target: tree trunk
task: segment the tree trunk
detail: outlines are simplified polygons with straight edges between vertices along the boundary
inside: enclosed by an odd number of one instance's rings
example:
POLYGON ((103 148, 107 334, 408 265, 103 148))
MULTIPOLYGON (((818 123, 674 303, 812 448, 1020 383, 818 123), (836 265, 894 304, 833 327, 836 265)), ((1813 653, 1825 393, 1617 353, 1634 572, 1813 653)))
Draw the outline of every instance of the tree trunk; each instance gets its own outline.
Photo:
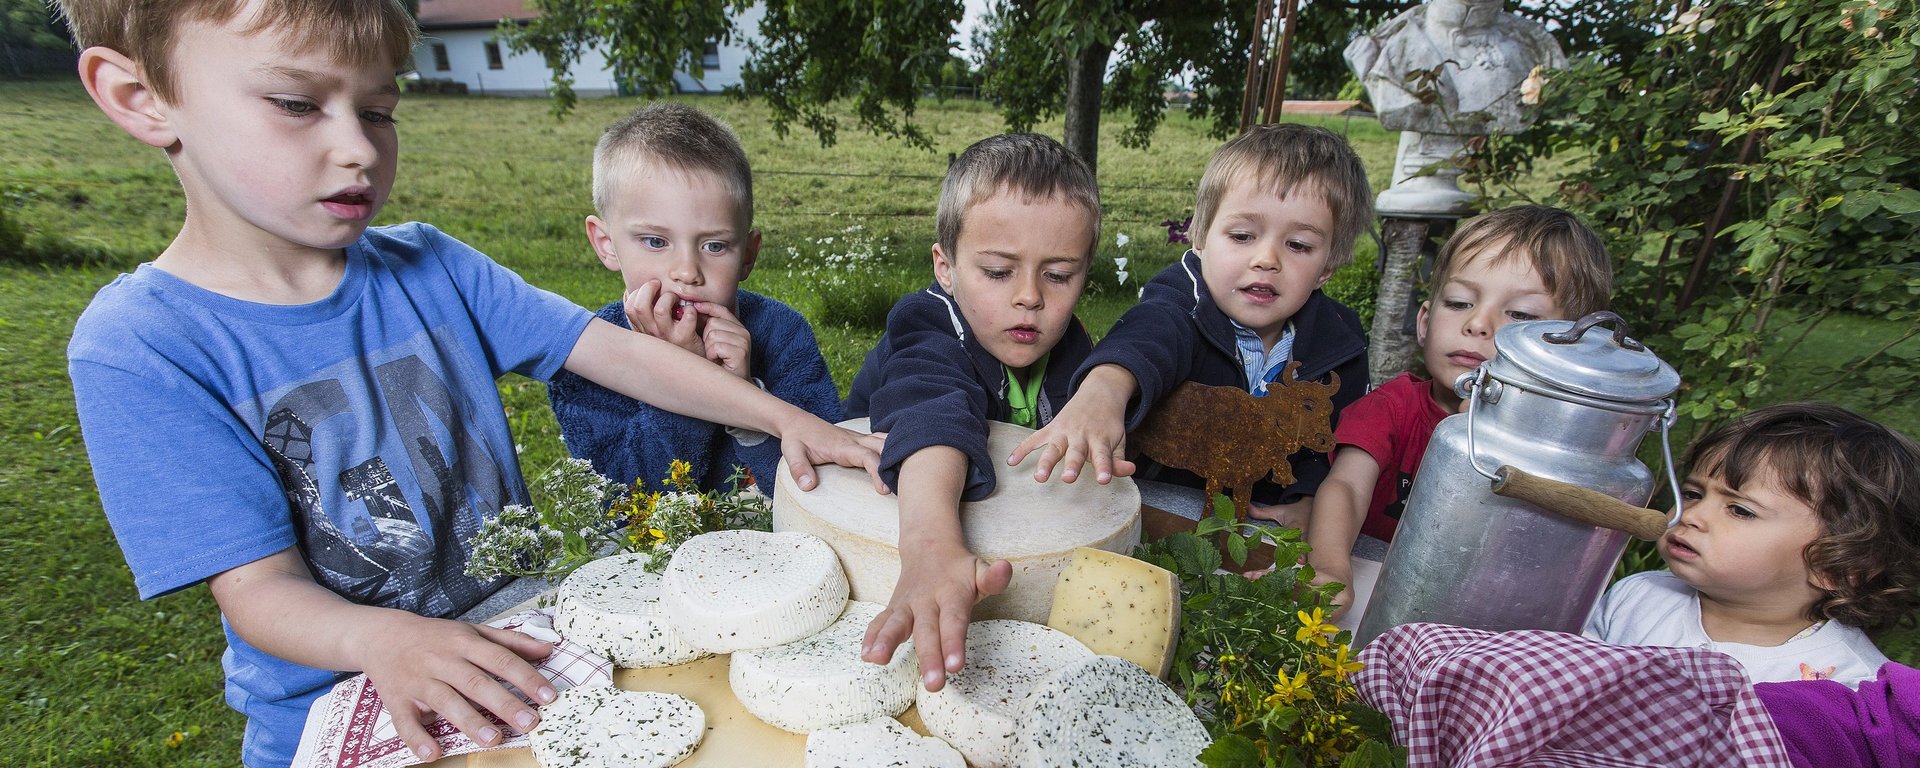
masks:
POLYGON ((1414 324, 1417 316, 1416 287, 1419 267, 1435 229, 1447 227, 1445 223, 1427 219, 1388 218, 1382 218, 1383 255, 1380 263, 1375 312, 1369 339, 1369 378, 1371 386, 1377 386, 1403 372, 1421 367, 1414 324))
POLYGON ((1065 114, 1064 145, 1071 152, 1082 159, 1097 174, 1097 154, 1104 74, 1112 49, 1111 44, 1090 44, 1072 57, 1069 66, 1065 114))

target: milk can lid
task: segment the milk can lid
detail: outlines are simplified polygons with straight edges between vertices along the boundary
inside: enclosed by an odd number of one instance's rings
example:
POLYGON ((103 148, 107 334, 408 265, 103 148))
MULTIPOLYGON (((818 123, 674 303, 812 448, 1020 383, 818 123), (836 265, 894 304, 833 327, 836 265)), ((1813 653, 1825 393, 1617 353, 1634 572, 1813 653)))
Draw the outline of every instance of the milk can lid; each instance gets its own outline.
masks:
POLYGON ((1577 321, 1545 320, 1518 322, 1505 326, 1496 333, 1496 355, 1489 373, 1499 377, 1503 362, 1546 384, 1589 397, 1622 402, 1643 402, 1659 400, 1672 394, 1680 384, 1680 375, 1638 341, 1627 336, 1626 324, 1618 315, 1605 311, 1592 313, 1577 321), (1613 329, 1595 327, 1609 323, 1613 329))

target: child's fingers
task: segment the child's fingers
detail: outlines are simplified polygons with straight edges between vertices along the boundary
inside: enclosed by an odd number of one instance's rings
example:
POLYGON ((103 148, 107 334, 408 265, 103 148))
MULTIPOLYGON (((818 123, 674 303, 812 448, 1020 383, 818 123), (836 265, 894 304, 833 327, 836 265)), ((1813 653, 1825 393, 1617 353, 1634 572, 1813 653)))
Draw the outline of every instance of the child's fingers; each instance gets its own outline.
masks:
POLYGON ((945 641, 950 632, 943 632, 941 627, 942 609, 936 605, 928 605, 914 612, 912 636, 916 652, 920 660, 922 685, 928 692, 936 692, 944 688, 948 668, 957 669, 950 658, 963 658, 966 620, 963 616, 958 623, 960 630, 960 643, 954 646, 945 641))
POLYGON ((1036 452, 1037 457, 1035 471, 1033 477, 1036 482, 1044 483, 1048 481, 1057 462, 1061 459, 1063 452, 1058 443, 1048 442, 1037 447, 1036 452))
POLYGON ((976 563, 975 584, 976 602, 986 597, 1002 593, 1009 586, 1012 574, 1012 567, 1010 561, 1002 559, 989 564, 982 561, 976 563))
MULTIPOLYGON (((436 713, 480 746, 493 746, 503 738, 502 732, 471 703, 468 698, 473 693, 465 693, 446 683, 436 681, 434 688, 425 699, 426 704, 436 713)), ((470 672, 452 676, 461 678, 460 682, 478 688, 481 680, 501 694, 510 696, 502 687, 482 670, 469 666, 470 672)))
POLYGON ((781 441, 781 453, 786 461, 791 475, 800 489, 804 491, 812 490, 816 482, 813 470, 812 460, 806 447, 800 439, 783 439, 781 441))
MULTIPOLYGON (((477 625, 483 636, 511 652, 512 656, 481 659, 481 666, 490 673, 516 688, 540 704, 550 703, 557 695, 557 691, 551 684, 530 662, 540 662, 552 655, 553 645, 519 632, 477 625)), ((489 706, 502 720, 520 727, 522 731, 531 726, 531 722, 522 723, 516 710, 513 718, 497 709, 489 706)))
POLYGON ((654 305, 662 287, 658 281, 649 281, 623 296, 623 310, 628 320, 629 326, 634 330, 656 336, 660 335, 654 319, 654 305))
POLYGON ((870 663, 885 665, 891 660, 898 645, 909 636, 912 629, 912 612, 894 609, 890 607, 879 614, 870 623, 863 640, 861 658, 870 663))
POLYGON ((1008 466, 1017 466, 1031 453, 1048 445, 1049 441, 1049 431, 1044 428, 1031 434, 1017 445, 1007 460, 1008 466))
POLYGON ((1077 442, 1070 442, 1060 466, 1062 482, 1070 484, 1078 479, 1081 468, 1087 464, 1089 457, 1085 445, 1077 442))
POLYGON ((414 754, 416 758, 423 762, 431 761, 439 758, 439 749, 436 739, 431 736, 423 723, 432 714, 418 708, 407 702, 384 700, 396 735, 414 754))
MULTIPOLYGON (((972 605, 964 603, 948 603, 939 606, 940 621, 936 631, 944 654, 939 657, 944 668, 942 684, 946 675, 960 672, 965 666, 966 641, 972 605)), ((923 653, 923 668, 925 657, 923 653)))

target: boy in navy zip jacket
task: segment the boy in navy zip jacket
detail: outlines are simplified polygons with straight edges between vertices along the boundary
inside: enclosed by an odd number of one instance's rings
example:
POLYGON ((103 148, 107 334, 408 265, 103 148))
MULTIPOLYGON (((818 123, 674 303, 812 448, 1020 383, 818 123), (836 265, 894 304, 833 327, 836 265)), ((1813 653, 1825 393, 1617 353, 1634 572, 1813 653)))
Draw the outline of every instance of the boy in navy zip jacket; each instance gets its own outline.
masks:
MULTIPOLYGON (((1285 123, 1257 128, 1217 149, 1200 181, 1194 219, 1195 247, 1147 284, 1140 303, 1120 319, 1079 370, 1075 397, 1054 422, 1020 444, 1010 462, 1040 450, 1036 479, 1047 480, 1057 463, 1068 483, 1091 461, 1099 483, 1135 469, 1124 459, 1125 433, 1138 427, 1156 404, 1184 382, 1240 387, 1259 397, 1290 362, 1300 362, 1299 378, 1326 382, 1337 373, 1341 386, 1332 400, 1337 411, 1360 397, 1366 389, 1366 338, 1355 313, 1318 291, 1334 271, 1351 260, 1353 243, 1372 217, 1371 194, 1360 160, 1343 138, 1322 128, 1285 123)), ((1284 487, 1261 481, 1253 488, 1254 515, 1297 527, 1307 521, 1311 498, 1329 469, 1327 454, 1303 450, 1291 458, 1296 482, 1284 487)), ((1191 474, 1142 461, 1136 477, 1199 487, 1204 483, 1191 474)))
POLYGON ((935 283, 900 300, 889 314, 885 335, 867 357, 842 408, 848 417, 869 416, 874 433, 888 433, 881 455, 882 477, 899 498, 901 574, 887 608, 869 625, 862 658, 885 664, 899 643, 913 639, 927 690, 940 690, 947 674, 963 667, 968 616, 975 601, 1006 589, 1012 573, 1009 562, 984 563, 964 546, 959 515, 959 504, 994 492, 994 458, 986 454, 989 419, 1037 428, 1047 424, 1066 402, 1072 379, 1092 345, 1073 311, 1086 282, 1098 234, 1099 198, 1092 170, 1053 139, 1035 134, 1006 134, 975 142, 949 166, 937 211, 938 242, 932 248, 935 283))

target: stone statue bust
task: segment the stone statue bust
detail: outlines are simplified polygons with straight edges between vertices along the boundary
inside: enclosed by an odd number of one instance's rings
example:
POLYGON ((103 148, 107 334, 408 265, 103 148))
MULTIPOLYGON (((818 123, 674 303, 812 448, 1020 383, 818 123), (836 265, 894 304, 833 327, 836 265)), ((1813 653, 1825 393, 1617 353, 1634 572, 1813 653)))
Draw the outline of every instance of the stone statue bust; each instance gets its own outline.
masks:
POLYGON ((1366 88, 1383 127, 1403 132, 1392 188, 1381 194, 1378 206, 1381 212, 1452 215, 1464 212, 1474 197, 1453 183, 1459 171, 1447 162, 1463 151, 1466 136, 1517 132, 1531 124, 1533 116, 1523 86, 1538 68, 1563 68, 1566 60, 1559 46, 1539 23, 1503 12, 1502 0, 1429 0, 1351 41, 1344 58, 1366 88), (1434 165, 1436 173, 1415 177, 1415 173, 1434 165))

